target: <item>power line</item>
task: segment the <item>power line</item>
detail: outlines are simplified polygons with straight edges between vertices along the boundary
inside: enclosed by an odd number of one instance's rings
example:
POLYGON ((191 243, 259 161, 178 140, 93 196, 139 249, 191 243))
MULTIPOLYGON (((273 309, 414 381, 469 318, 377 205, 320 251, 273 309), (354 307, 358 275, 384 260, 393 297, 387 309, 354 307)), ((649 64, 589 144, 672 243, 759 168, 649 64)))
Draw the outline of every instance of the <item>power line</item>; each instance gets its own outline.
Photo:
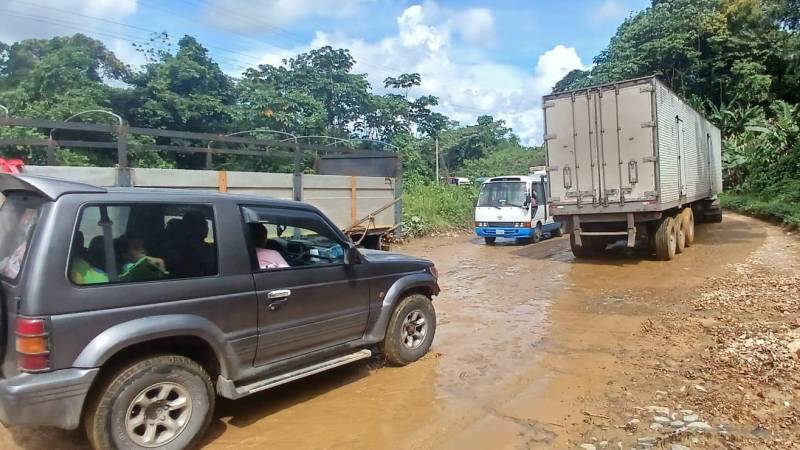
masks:
MULTIPOLYGON (((281 34, 294 41, 304 46, 308 45, 307 40, 302 36, 276 25, 244 15, 221 5, 215 5, 214 7, 226 13, 235 20, 244 21, 249 23, 275 32, 281 34)), ((386 65, 381 63, 376 63, 361 59, 360 64, 373 69, 382 69, 386 71, 404 73, 403 69, 386 65)), ((202 7, 208 4, 200 0, 180 0, 182 3, 202 7)), ((286 50, 263 41, 254 39, 258 42, 265 43, 270 46, 275 47, 281 50, 286 50)), ((241 35, 241 34, 229 30, 232 34, 241 35)))
MULTIPOLYGON (((88 33, 120 40, 139 45, 148 45, 149 43, 146 39, 142 40, 140 36, 133 36, 109 30, 101 30, 72 22, 51 18, 33 15, 24 14, 18 11, 0 9, 0 11, 8 15, 26 20, 58 26, 67 29, 82 31, 88 33)), ((215 58, 233 67, 244 70, 250 69, 249 67, 241 65, 239 61, 231 60, 218 56, 215 58)))
MULTIPOLYGON (((68 14, 114 25, 145 32, 158 34, 158 31, 117 21, 66 10, 51 7, 47 7, 47 9, 61 13, 68 14)), ((254 56, 214 45, 207 45, 207 47, 224 52, 242 56, 251 60, 252 61, 258 61, 254 56)), ((44 6, 21 0, 16 0, 16 3, 30 5, 36 7, 42 7, 44 6)), ((49 19, 49 18, 38 16, 40 18, 45 19, 49 19)), ((21 13, 18 10, 13 12, 21 13)), ((30 16, 32 18, 37 16, 30 16)))
MULTIPOLYGON (((27 14, 14 10, 0 10, 4 12, 23 19, 79 30, 140 45, 149 45, 148 41, 138 36, 133 36, 109 30, 100 30, 72 22, 46 17, 27 14)), ((134 25, 66 10, 48 7, 50 10, 85 18, 131 29, 152 33, 159 33, 158 31, 134 25)), ((258 67, 258 61, 254 56, 237 51, 213 45, 206 45, 210 48, 248 58, 248 62, 258 67)), ((450 102, 446 102, 449 107, 479 115, 487 113, 486 111, 450 102)), ((228 59, 218 55, 214 58, 242 71, 252 68, 240 64, 243 61, 228 59)), ((253 41, 271 46, 283 51, 284 49, 271 44, 242 35, 238 33, 233 33, 253 41)), ((17 0, 17 3, 38 7, 43 6, 22 0, 17 0)), ((161 10, 188 22, 189 21, 178 15, 160 8, 152 8, 161 10)), ((263 23, 267 27, 280 29, 269 24, 263 23)), ((386 66, 380 66, 385 69, 390 69, 386 66)), ((254 20, 250 21, 254 23, 260 23, 254 20)), ((298 35, 293 35, 300 39, 298 35)), ((363 65, 369 65, 362 62, 363 65)))

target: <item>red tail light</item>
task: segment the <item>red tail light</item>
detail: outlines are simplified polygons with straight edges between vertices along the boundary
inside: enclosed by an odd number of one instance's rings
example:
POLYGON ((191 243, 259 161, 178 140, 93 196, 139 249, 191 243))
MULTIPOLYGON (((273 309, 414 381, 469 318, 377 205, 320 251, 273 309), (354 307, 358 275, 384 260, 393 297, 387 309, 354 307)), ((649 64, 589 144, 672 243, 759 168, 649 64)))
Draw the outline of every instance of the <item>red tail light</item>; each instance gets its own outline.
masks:
POLYGON ((49 355, 50 345, 46 319, 37 318, 17 317, 15 330, 16 338, 17 361, 19 370, 26 372, 38 372, 50 370, 50 362, 49 355))

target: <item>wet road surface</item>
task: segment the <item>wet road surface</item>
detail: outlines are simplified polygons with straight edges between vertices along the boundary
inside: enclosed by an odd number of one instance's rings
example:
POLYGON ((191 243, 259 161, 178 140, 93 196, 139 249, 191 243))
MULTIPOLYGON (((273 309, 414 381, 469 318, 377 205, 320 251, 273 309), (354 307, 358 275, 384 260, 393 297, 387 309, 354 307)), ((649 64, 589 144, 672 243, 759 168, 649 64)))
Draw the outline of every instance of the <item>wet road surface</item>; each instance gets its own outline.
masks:
MULTIPOLYGON (((207 449, 268 448, 272 449, 479 448, 565 448, 576 409, 612 376, 607 370, 613 355, 624 351, 624 338, 645 319, 654 302, 668 297, 673 290, 681 292, 724 270, 726 265, 744 259, 765 241, 767 223, 729 214, 722 224, 698 225, 695 245, 671 262, 659 262, 646 252, 614 249, 600 259, 575 261, 565 237, 525 246, 507 245, 485 246, 482 240, 466 235, 417 240, 397 250, 434 260, 439 270, 442 293, 434 302, 439 320, 436 338, 431 353, 419 362, 403 368, 377 367, 374 361, 356 363, 234 402, 219 400, 216 417, 204 442, 207 449)), ((0 448, 53 449, 83 449, 86 445, 80 433, 48 429, 0 429, 0 448)))

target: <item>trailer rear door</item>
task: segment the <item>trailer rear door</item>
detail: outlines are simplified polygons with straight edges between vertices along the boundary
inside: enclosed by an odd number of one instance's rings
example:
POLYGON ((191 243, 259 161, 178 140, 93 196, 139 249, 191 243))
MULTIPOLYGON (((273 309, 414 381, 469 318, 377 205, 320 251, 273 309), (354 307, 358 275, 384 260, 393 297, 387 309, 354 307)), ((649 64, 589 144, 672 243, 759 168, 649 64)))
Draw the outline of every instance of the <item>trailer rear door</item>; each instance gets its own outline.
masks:
MULTIPOLYGON (((656 196, 656 154, 654 129, 656 121, 654 110, 654 79, 645 83, 617 86, 613 95, 609 95, 604 98, 614 103, 618 119, 615 127, 607 126, 607 134, 612 134, 617 142, 612 152, 614 161, 619 168, 620 180, 615 188, 620 189, 620 194, 615 196, 609 195, 609 202, 653 200, 656 196)), ((607 167, 611 167, 610 158, 607 167)), ((607 185, 607 189, 613 188, 607 185)))
POLYGON ((550 100, 545 99, 544 107, 545 123, 545 140, 547 148, 549 176, 551 180, 550 192, 552 201, 556 203, 581 205, 594 203, 598 197, 598 173, 593 165, 597 158, 594 137, 595 118, 594 103, 588 93, 584 91, 555 97, 550 100))
POLYGON ((599 207, 614 204, 652 199, 656 192, 654 133, 654 120, 652 96, 652 80, 597 87, 568 94, 545 98, 545 120, 548 163, 552 181, 551 194, 555 202, 563 204, 592 205, 599 207))

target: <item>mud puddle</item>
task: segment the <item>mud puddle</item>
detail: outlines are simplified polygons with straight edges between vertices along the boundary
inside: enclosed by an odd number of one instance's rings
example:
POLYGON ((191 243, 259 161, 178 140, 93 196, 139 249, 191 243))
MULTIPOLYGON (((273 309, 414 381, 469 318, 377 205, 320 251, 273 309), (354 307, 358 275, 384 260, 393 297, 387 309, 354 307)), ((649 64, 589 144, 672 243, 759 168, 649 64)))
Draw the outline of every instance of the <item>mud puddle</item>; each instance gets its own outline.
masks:
MULTIPOLYGON (((432 352, 420 362, 401 368, 375 367, 373 362, 353 364, 235 402, 222 401, 204 446, 209 449, 250 448, 300 449, 449 448, 570 448, 582 438, 588 411, 608 403, 604 391, 637 370, 626 364, 626 353, 638 351, 627 343, 661 305, 674 303, 706 278, 724 273, 728 264, 746 259, 765 239, 764 223, 730 215, 722 224, 697 226, 697 243, 672 262, 658 262, 646 253, 616 248, 599 260, 575 261, 571 255, 567 238, 558 238, 527 246, 504 245, 488 246, 468 235, 417 240, 397 250, 433 260, 439 269, 442 293, 435 301, 439 324, 432 352)), ((53 430, 0 430, 0 443, 8 443, 7 448, 84 448, 77 435, 53 430)))

